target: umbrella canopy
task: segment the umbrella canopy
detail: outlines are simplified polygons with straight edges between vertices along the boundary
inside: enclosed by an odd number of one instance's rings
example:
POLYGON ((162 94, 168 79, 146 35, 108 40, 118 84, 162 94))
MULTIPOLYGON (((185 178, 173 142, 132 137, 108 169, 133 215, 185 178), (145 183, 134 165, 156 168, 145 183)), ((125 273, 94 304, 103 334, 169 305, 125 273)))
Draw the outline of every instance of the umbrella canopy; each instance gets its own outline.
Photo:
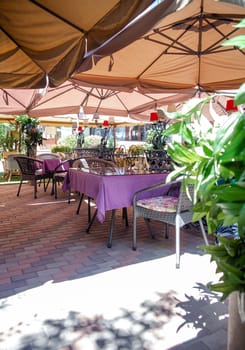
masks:
MULTIPOLYGON (((186 7, 167 16, 162 14, 162 3, 151 11, 159 16, 159 21, 151 30, 130 44, 122 48, 119 37, 112 41, 106 46, 97 51, 93 58, 88 59, 80 68, 81 73, 74 76, 83 83, 107 86, 137 87, 142 91, 173 91, 188 90, 211 91, 227 89, 236 89, 245 81, 245 51, 235 47, 223 47, 222 45, 226 40, 236 36, 245 34, 245 29, 235 27, 245 16, 245 7, 244 1, 237 1, 242 5, 212 0, 193 0, 186 7)), ((122 34, 122 42, 140 27, 144 27, 148 16, 144 16, 122 34)))
MULTIPOLYGON (((126 117, 129 115, 133 118, 141 120, 144 115, 144 111, 167 105, 172 103, 184 101, 194 96, 187 93, 142 93, 135 89, 131 91, 125 91, 113 90, 106 88, 91 87, 78 85, 75 81, 68 81, 58 87, 45 90, 19 89, 0 89, 0 113, 9 115, 12 114, 18 115, 27 114, 32 117, 51 116, 69 114, 96 114, 110 116, 121 116, 126 117)), ((147 118, 150 118, 148 113, 147 118)))
POLYGON ((104 127, 103 123, 105 120, 109 122, 107 127, 113 128, 139 125, 144 125, 144 122, 135 120, 128 117, 127 118, 123 117, 115 117, 109 118, 104 116, 100 116, 99 120, 94 120, 91 115, 86 118, 80 118, 76 115, 55 115, 57 116, 39 117, 38 120, 40 121, 40 125, 51 126, 71 126, 78 125, 83 127, 96 128, 104 127))
POLYGON ((150 5, 154 0, 108 0, 104 1, 96 0, 61 0, 57 1, 45 0, 0 0, 0 86, 6 88, 40 88, 48 85, 57 86, 66 81, 82 62, 85 56, 112 37, 150 5))

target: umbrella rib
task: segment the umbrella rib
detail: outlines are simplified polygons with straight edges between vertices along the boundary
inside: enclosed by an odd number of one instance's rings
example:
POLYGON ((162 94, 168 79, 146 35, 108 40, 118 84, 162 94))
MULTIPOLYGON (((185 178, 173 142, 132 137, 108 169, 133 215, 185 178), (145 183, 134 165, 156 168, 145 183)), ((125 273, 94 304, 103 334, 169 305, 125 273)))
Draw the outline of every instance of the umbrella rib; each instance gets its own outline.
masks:
MULTIPOLYGON (((155 39, 150 38, 150 36, 144 38, 147 40, 161 44, 167 46, 167 49, 165 50, 169 50, 170 48, 174 48, 187 53, 191 53, 195 54, 195 51, 190 49, 189 47, 180 42, 180 39, 184 36, 186 32, 192 28, 198 20, 198 18, 193 18, 192 21, 180 35, 175 39, 172 38, 159 29, 154 29, 154 32, 169 40, 172 43, 170 44, 163 43, 159 41, 158 41, 155 39), (177 46, 175 45, 176 43, 177 45, 177 46)), ((172 28, 176 26, 176 23, 171 26, 172 28)), ((167 53, 166 51, 163 53, 167 53)), ((178 25, 180 24, 179 22, 178 25)))
POLYGON ((2 90, 4 94, 3 98, 6 105, 9 105, 8 98, 9 97, 10 97, 21 106, 25 108, 27 107, 22 103, 7 91, 4 89, 0 89, 2 90))
POLYGON ((89 92, 88 90, 83 100, 81 101, 80 106, 80 107, 84 107, 82 106, 87 105, 89 96, 94 94, 92 94, 93 88, 93 86, 89 92))
MULTIPOLYGON (((69 87, 67 90, 63 91, 62 91, 59 93, 55 95, 50 97, 51 98, 48 98, 44 101, 41 100, 40 103, 39 103, 34 107, 38 107, 57 98, 57 97, 61 96, 65 94, 73 89, 73 87, 69 87)), ((53 90, 51 91, 58 90, 59 90, 58 88, 56 89, 56 88, 53 90)))
MULTIPOLYGON (((238 30, 238 28, 235 28, 229 32, 230 33, 225 34, 220 31, 217 26, 216 26, 208 20, 207 16, 205 19, 205 20, 212 28, 222 36, 221 39, 218 40, 211 45, 204 51, 202 52, 203 54, 208 53, 214 53, 228 51, 233 50, 235 49, 228 49, 219 45, 219 44, 224 42, 224 40, 228 40, 232 34, 236 33, 238 30), (221 48, 223 49, 221 50, 217 50, 221 48)), ((240 52, 244 54, 244 52, 238 48, 236 49, 240 51, 240 52)))
POLYGON ((174 39, 167 35, 160 32, 158 33, 173 43, 169 44, 168 44, 155 39, 145 39, 150 41, 153 42, 154 42, 163 46, 166 46, 166 50, 159 55, 159 57, 163 54, 172 54, 166 51, 170 49, 171 48, 173 48, 181 51, 187 54, 193 53, 194 55, 195 53, 196 52, 178 41, 184 33, 179 37, 176 39, 174 39), (177 44, 179 45, 174 45, 177 44))
POLYGON ((116 96, 116 97, 125 109, 128 114, 129 114, 129 110, 128 109, 124 103, 120 98, 117 93, 116 96))
POLYGON ((150 38, 150 36, 145 36, 144 39, 159 44, 167 46, 166 50, 159 55, 137 76, 137 79, 139 79, 141 75, 145 73, 157 60, 165 54, 168 54, 167 50, 171 48, 172 47, 181 50, 181 48, 179 47, 175 47, 174 43, 175 44, 176 43, 183 47, 182 49, 184 53, 185 52, 187 53, 185 54, 192 53, 194 54, 194 50, 193 52, 186 46, 178 42, 179 39, 183 36, 185 32, 181 33, 181 35, 176 39, 175 40, 163 33, 158 29, 154 29, 154 32, 157 33, 162 36, 167 38, 168 40, 172 41, 172 44, 170 45, 160 42, 154 39, 150 38))
POLYGON ((46 7, 42 4, 41 4, 35 0, 31 0, 29 1, 38 7, 42 9, 46 12, 47 12, 53 16, 61 20, 70 26, 83 33, 84 34, 88 33, 83 29, 77 26, 73 23, 69 21, 65 18, 59 15, 53 11, 46 7))

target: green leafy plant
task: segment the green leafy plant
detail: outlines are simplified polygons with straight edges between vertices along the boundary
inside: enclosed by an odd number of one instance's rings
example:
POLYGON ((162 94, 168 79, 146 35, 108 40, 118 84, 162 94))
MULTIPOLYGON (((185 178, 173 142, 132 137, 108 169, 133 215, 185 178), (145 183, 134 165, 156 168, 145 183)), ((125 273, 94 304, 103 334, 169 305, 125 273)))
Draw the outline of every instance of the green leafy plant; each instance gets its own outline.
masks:
POLYGON ((8 151, 12 151, 17 149, 18 141, 18 136, 16 136, 16 126, 14 125, 9 124, 5 123, 1 123, 3 124, 0 124, 0 146, 2 150, 8 151))
POLYGON ((97 135, 90 135, 85 137, 83 147, 86 148, 95 148, 99 146, 100 146, 101 142, 101 136, 97 135))
POLYGON ((35 156, 36 155, 36 151, 37 145, 41 145, 43 141, 43 134, 42 130, 39 129, 39 120, 30 117, 26 115, 20 115, 15 119, 21 130, 21 134, 22 134, 24 139, 24 143, 26 147, 27 155, 31 156, 35 156))
POLYGON ((59 141, 59 145, 57 146, 66 146, 70 148, 71 150, 76 147, 77 143, 77 138, 75 134, 70 134, 72 135, 69 135, 59 141))
POLYGON ((51 150, 52 153, 66 152, 70 152, 72 151, 72 147, 71 147, 67 145, 55 145, 57 146, 53 146, 51 150))
MULTIPOLYGON (((186 113, 179 112, 168 114, 169 118, 175 119, 176 122, 165 131, 165 135, 181 135, 182 142, 174 142, 168 146, 168 152, 176 165, 170 177, 175 177, 181 174, 188 175, 194 181, 197 202, 194 207, 194 221, 202 217, 206 217, 209 233, 213 233, 220 224, 227 225, 237 223, 239 236, 237 240, 220 239, 220 246, 203 246, 200 248, 212 255, 211 259, 217 262, 217 272, 223 272, 220 282, 209 287, 212 289, 223 293, 222 299, 226 298, 232 291, 245 291, 245 259, 244 255, 245 249, 245 152, 244 148, 245 140, 245 113, 237 112, 229 116, 228 120, 219 128, 206 131, 201 126, 198 133, 194 131, 192 120, 201 123, 201 117, 204 107, 214 97, 212 96, 200 101, 186 113)), ((245 102, 242 98, 244 86, 239 90, 235 100, 236 104, 241 104, 245 102)))

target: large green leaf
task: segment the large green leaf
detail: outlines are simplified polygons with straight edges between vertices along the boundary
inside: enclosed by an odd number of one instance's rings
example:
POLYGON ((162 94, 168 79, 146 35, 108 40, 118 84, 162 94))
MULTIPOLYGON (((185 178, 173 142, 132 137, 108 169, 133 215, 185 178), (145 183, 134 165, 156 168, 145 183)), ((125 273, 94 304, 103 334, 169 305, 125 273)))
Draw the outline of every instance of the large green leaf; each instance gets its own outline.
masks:
POLYGON ((245 83, 243 84, 242 84, 237 93, 235 97, 235 103, 237 106, 245 103, 245 83))
POLYGON ((190 148, 188 148, 181 144, 174 142, 173 148, 169 148, 171 149, 171 157, 178 162, 180 162, 180 164, 186 164, 194 163, 200 161, 204 159, 205 158, 199 155, 190 148))
MULTIPOLYGON (((240 211, 239 218, 238 217, 238 222, 239 236, 244 239, 245 239, 245 200, 244 203, 240 211)), ((244 257, 245 259, 245 254, 244 257)))
POLYGON ((218 131, 216 137, 214 141, 214 155, 216 155, 225 149, 224 148, 224 147, 229 145, 230 143, 231 137, 233 142, 234 141, 236 136, 239 132, 239 127, 237 131, 235 126, 241 122, 241 118, 243 118, 243 114, 235 114, 231 116, 230 116, 228 120, 225 123, 218 131))
POLYGON ((241 202, 245 203, 245 188, 242 187, 237 185, 236 183, 232 183, 230 184, 226 184, 217 186, 213 189, 213 193, 215 193, 218 197, 218 201, 223 202, 221 201, 227 202, 225 201, 232 202, 241 202))
POLYGON ((242 153, 241 155, 241 150, 242 150, 245 144, 245 115, 241 115, 240 118, 239 122, 237 123, 236 127, 233 131, 232 138, 232 144, 231 142, 227 144, 223 153, 220 158, 220 161, 223 162, 238 160, 244 160, 242 153))
POLYGON ((237 46, 241 49, 244 49, 245 47, 245 37, 244 35, 240 35, 240 36, 235 37, 228 40, 221 45, 224 46, 237 46))

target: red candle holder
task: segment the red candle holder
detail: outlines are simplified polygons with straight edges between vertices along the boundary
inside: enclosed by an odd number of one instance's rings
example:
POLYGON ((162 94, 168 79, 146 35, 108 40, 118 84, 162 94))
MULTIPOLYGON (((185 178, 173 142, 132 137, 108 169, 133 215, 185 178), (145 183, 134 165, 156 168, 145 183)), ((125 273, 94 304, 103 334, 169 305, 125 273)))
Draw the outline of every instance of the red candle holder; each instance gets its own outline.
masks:
POLYGON ((79 126, 77 130, 79 131, 77 132, 82 132, 82 130, 83 130, 81 126, 79 126))
POLYGON ((227 100, 226 103, 226 111, 229 112, 238 111, 238 107, 236 105, 235 107, 234 101, 232 98, 231 100, 227 100))
POLYGON ((156 112, 151 112, 150 115, 150 121, 153 122, 160 120, 159 119, 158 117, 158 113, 156 112))
POLYGON ((103 123, 103 127, 109 127, 109 121, 108 120, 104 120, 103 123))

